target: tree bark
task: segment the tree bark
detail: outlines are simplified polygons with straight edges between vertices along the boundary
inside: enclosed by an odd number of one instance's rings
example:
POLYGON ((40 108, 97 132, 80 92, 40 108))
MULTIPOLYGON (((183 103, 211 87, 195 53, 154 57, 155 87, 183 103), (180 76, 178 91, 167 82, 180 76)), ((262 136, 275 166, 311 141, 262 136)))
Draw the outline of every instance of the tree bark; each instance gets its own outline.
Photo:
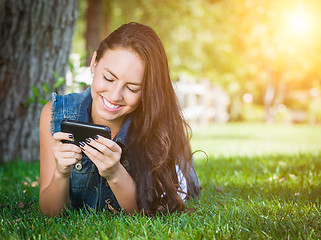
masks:
POLYGON ((265 109, 265 122, 268 123, 273 123, 274 121, 274 114, 272 106, 273 106, 273 102, 275 97, 275 93, 276 91, 274 83, 269 82, 267 85, 265 93, 264 103, 265 109))
POLYGON ((26 161, 31 161, 39 159, 39 121, 42 105, 36 97, 33 102, 26 106, 26 100, 35 93, 32 88, 39 90, 39 94, 45 96, 46 100, 50 100, 50 95, 43 90, 44 82, 52 89, 57 80, 53 74, 54 70, 60 76, 65 76, 67 68, 67 63, 71 48, 72 38, 77 17, 78 5, 78 0, 72 0, 67 1, 61 0, 54 1, 38 0, 2 0, 0 3, 0 121, 1 125, 0 138, 0 162, 18 159, 26 161))
POLYGON ((85 33, 86 45, 86 66, 90 66, 91 57, 92 53, 98 48, 100 41, 100 33, 102 18, 102 0, 87 0, 88 8, 87 6, 86 19, 86 29, 85 33))
POLYGON ((110 25, 111 17, 110 17, 112 13, 111 8, 112 10, 112 4, 111 0, 104 0, 102 4, 102 13, 103 11, 102 22, 100 32, 100 39, 102 40, 106 38, 110 33, 110 25))
POLYGON ((109 33, 109 26, 111 17, 112 0, 87 0, 86 23, 85 37, 86 41, 86 66, 90 65, 92 55, 94 51, 98 48, 101 41, 106 38, 109 33))

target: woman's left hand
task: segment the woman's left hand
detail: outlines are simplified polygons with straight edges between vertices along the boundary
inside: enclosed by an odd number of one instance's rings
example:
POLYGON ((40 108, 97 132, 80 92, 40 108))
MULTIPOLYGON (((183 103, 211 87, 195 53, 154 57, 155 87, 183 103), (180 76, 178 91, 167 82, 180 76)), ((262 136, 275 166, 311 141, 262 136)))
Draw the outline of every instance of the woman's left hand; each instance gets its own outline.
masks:
POLYGON ((104 177, 107 180, 111 180, 117 176, 117 173, 121 166, 120 161, 122 150, 118 144, 111 140, 101 136, 96 136, 98 137, 88 139, 84 142, 81 143, 81 147, 84 153, 91 159, 98 169, 100 175, 104 177))

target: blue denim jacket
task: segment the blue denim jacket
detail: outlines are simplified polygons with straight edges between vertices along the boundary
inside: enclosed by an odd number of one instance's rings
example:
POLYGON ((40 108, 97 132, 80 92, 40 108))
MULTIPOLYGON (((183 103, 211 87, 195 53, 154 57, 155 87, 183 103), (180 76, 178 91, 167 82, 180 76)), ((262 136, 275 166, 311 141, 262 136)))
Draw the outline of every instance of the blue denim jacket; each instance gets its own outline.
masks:
MULTIPOLYGON (((119 205, 106 179, 99 175, 98 169, 92 161, 84 154, 83 154, 81 162, 78 166, 74 165, 70 179, 70 188, 69 192, 71 205, 73 208, 88 207, 96 209, 100 209, 108 204, 115 209, 120 209, 119 205)), ((87 90, 81 93, 74 93, 67 95, 56 95, 54 92, 52 99, 52 110, 51 133, 60 132, 60 124, 63 119, 71 119, 85 122, 89 122, 91 113, 91 107, 92 99, 90 89, 89 87, 87 90)), ((121 162, 128 172, 129 169, 129 163, 126 159, 126 140, 128 129, 130 125, 130 118, 127 118, 119 132, 113 139, 122 149, 122 153, 121 162)))
MULTIPOLYGON (((70 179, 70 188, 69 193, 71 206, 74 208, 79 208, 84 206, 96 209, 100 209, 108 205, 109 208, 120 209, 120 207, 106 179, 100 176, 97 168, 93 162, 83 153, 81 163, 81 167, 74 165, 70 179)), ((90 122, 92 97, 91 96, 91 88, 89 88, 81 93, 74 93, 66 95, 57 95, 53 92, 52 101, 52 108, 51 133, 60 132, 60 124, 63 119, 71 119, 86 122, 90 122)), ((131 117, 127 117, 120 130, 113 140, 122 148, 122 154, 120 162, 130 174, 130 165, 127 159, 127 135, 131 121, 131 117)), ((190 173, 191 182, 193 182, 192 187, 188 189, 188 195, 193 196, 198 196, 200 191, 199 182, 194 166, 193 161, 190 173)))

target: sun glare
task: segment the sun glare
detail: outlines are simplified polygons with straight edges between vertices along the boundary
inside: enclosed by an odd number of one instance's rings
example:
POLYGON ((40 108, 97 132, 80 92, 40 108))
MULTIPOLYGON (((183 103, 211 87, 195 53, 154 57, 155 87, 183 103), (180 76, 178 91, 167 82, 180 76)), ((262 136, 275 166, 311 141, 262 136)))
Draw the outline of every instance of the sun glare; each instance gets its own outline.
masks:
POLYGON ((310 32, 311 25, 311 21, 309 16, 307 12, 302 9, 298 9, 291 12, 289 12, 286 17, 286 24, 288 29, 290 33, 298 35, 302 35, 307 34, 310 32))

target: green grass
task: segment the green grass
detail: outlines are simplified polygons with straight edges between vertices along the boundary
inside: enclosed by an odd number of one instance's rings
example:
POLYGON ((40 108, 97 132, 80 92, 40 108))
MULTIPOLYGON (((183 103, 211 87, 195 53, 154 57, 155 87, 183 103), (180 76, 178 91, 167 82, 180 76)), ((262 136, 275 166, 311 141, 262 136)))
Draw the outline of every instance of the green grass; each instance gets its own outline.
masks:
POLYGON ((195 212, 152 218, 141 216, 129 216, 107 212, 70 212, 67 216, 60 218, 48 218, 42 215, 38 206, 38 195, 39 163, 29 163, 17 162, 0 165, 0 239, 115 239, 304 239, 321 239, 321 126, 296 125, 224 124, 216 124, 206 128, 195 130, 192 143, 194 150, 203 149, 210 156, 207 162, 203 153, 195 153, 195 163, 202 187, 202 194, 198 200, 189 202, 189 207, 196 208, 195 212))

